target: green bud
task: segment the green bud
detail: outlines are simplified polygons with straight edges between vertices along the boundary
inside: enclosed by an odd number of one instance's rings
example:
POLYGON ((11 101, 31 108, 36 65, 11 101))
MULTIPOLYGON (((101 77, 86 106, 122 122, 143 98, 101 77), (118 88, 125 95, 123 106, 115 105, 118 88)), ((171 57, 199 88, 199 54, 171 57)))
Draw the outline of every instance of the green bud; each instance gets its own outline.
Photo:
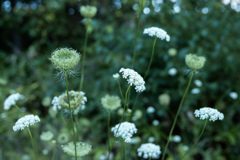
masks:
POLYGON ((200 69, 204 66, 206 59, 205 57, 199 56, 192 54, 188 54, 185 58, 185 62, 188 67, 192 70, 194 71, 200 69))
POLYGON ((121 99, 117 96, 111 96, 107 95, 101 99, 101 102, 104 107, 105 108, 110 110, 114 110, 120 107, 121 105, 121 99))
POLYGON ((168 51, 169 56, 176 56, 177 54, 177 50, 174 48, 170 48, 168 51))
POLYGON ((94 6, 90 6, 86 5, 88 6, 83 6, 80 8, 80 12, 82 16, 88 19, 89 19, 95 16, 97 12, 97 8, 94 6))
POLYGON ((66 72, 75 68, 78 64, 80 60, 80 54, 75 51, 76 50, 65 48, 58 48, 60 49, 56 49, 52 54, 50 59, 55 68, 61 71, 62 71, 66 72))
POLYGON ((169 105, 171 97, 170 99, 170 96, 167 94, 161 94, 161 96, 160 94, 158 98, 160 105, 167 106, 169 105))

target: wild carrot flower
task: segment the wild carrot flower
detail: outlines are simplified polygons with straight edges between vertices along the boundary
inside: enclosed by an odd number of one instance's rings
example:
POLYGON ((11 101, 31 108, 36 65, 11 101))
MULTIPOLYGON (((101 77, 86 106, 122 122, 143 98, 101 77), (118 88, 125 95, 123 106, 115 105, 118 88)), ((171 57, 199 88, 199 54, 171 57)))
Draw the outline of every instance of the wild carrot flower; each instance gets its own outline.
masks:
POLYGON ((120 74, 117 73, 113 74, 113 78, 116 79, 120 78, 119 77, 119 75, 120 74))
POLYGON ((111 130, 114 134, 115 137, 122 137, 125 141, 126 143, 130 143, 131 141, 131 137, 134 136, 132 135, 137 133, 137 129, 134 123, 126 122, 122 122, 121 124, 114 125, 116 126, 111 129, 111 130), (119 126, 120 125, 120 128, 119 126))
POLYGON ((158 98, 160 105, 167 106, 169 105, 171 98, 168 94, 165 93, 160 95, 159 96, 158 98))
POLYGON ((52 139, 53 137, 53 133, 49 131, 45 131, 47 132, 42 132, 41 136, 40 134, 40 139, 44 141, 48 141, 52 139))
POLYGON ((141 157, 143 156, 143 158, 149 158, 149 157, 154 159, 158 159, 159 158, 161 153, 160 148, 160 146, 158 145, 156 145, 152 143, 145 143, 147 144, 143 144, 138 148, 137 153, 138 151, 138 156, 141 157))
POLYGON ((197 87, 202 87, 202 81, 200 80, 195 80, 194 83, 197 87))
POLYGON ((121 99, 117 96, 111 96, 107 95, 101 99, 101 102, 104 107, 105 108, 110 110, 114 110, 120 107, 121 105, 121 99))
POLYGON ((95 6, 91 6, 87 5, 88 6, 83 6, 80 8, 80 12, 82 16, 89 19, 95 16, 97 12, 97 8, 95 6))
POLYGON ((135 85, 135 88, 136 92, 142 92, 146 89, 145 84, 145 82, 143 78, 135 71, 131 69, 129 69, 121 68, 119 72, 122 73, 123 78, 126 79, 127 79, 129 85, 135 85))
POLYGON ((185 58, 185 62, 188 67, 192 70, 194 71, 197 70, 201 69, 204 65, 206 60, 206 58, 202 56, 198 56, 193 54, 188 54, 185 58))
POLYGON ((150 27, 152 28, 148 28, 144 29, 143 35, 144 34, 149 34, 147 35, 154 37, 152 36, 156 36, 156 37, 161 39, 162 40, 166 39, 167 43, 168 42, 170 41, 170 37, 167 33, 167 32, 160 28, 154 27, 150 27))
POLYGON ((4 105, 4 110, 9 110, 12 105, 15 105, 18 100, 23 99, 24 99, 24 96, 18 93, 16 93, 11 95, 5 100, 4 105))
POLYGON ((238 98, 238 94, 235 92, 230 92, 229 95, 232 99, 236 100, 238 98))
POLYGON ((23 130, 26 126, 27 127, 31 126, 38 122, 40 122, 40 118, 36 115, 35 116, 33 115, 27 115, 23 117, 18 120, 13 127, 13 129, 15 132, 19 130, 23 130))
POLYGON ((195 117, 198 117, 202 120, 209 119, 209 121, 213 121, 213 122, 219 119, 219 120, 223 120, 224 118, 224 114, 219 112, 218 110, 213 108, 208 107, 204 107, 198 110, 195 110, 194 115, 195 113, 195 117))
MULTIPOLYGON (((86 143, 82 142, 78 142, 76 143, 77 157, 82 157, 86 155, 91 151, 92 147, 92 146, 86 143)), ((73 142, 71 142, 66 145, 62 145, 62 147, 63 151, 67 153, 70 156, 74 157, 75 155, 75 146, 73 142)))

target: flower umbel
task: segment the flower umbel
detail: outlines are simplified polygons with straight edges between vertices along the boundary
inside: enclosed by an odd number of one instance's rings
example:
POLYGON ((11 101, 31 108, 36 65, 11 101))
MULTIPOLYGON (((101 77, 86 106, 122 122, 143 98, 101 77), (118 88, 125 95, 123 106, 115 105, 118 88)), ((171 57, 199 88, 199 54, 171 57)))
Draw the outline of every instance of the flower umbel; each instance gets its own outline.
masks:
POLYGON ((16 93, 11 95, 5 100, 4 105, 4 110, 9 110, 12 105, 15 105, 18 100, 23 99, 24 99, 24 96, 18 93, 16 93))
POLYGON ((40 118, 36 115, 37 116, 31 115, 27 115, 23 117, 18 120, 13 127, 14 132, 15 131, 22 130, 26 127, 32 126, 33 125, 38 122, 40 122, 40 118))
MULTIPOLYGON (((76 148, 77 152, 77 156, 80 157, 82 157, 86 155, 91 151, 92 147, 92 146, 86 143, 82 142, 77 142, 76 144, 77 150, 76 148)), ((63 151, 67 153, 70 156, 74 157, 75 155, 75 146, 73 142, 70 142, 70 143, 66 145, 62 145, 62 147, 63 151)))
POLYGON ((141 157, 143 156, 143 158, 149 158, 149 157, 154 159, 158 159, 161 153, 160 148, 160 146, 158 145, 156 145, 152 143, 145 143, 147 144, 143 144, 138 148, 137 153, 138 151, 138 156, 141 157))
POLYGON ((117 96, 111 96, 107 95, 101 99, 101 102, 104 107, 105 108, 110 110, 114 110, 120 107, 121 105, 121 99, 117 96))
POLYGON ((198 56, 193 54, 188 54, 185 58, 185 62, 188 67, 192 70, 194 71, 197 70, 201 69, 204 65, 206 60, 206 58, 202 56, 198 56))
POLYGON ((90 6, 86 5, 88 6, 83 6, 80 8, 80 12, 82 16, 89 19, 95 16, 97 12, 97 8, 94 6, 90 6))
POLYGON ((224 118, 224 114, 219 112, 218 110, 213 108, 208 107, 204 107, 198 110, 195 110, 194 115, 195 113, 195 117, 199 117, 202 120, 209 119, 209 121, 213 121, 214 122, 219 119, 219 120, 223 120, 224 118))
POLYGON ((52 63, 56 69, 61 71, 66 72, 75 68, 78 64, 80 60, 80 54, 76 51, 72 49, 66 48, 58 48, 60 49, 56 49, 52 54, 50 59, 52 63))
POLYGON ((48 141, 52 139, 53 137, 53 133, 49 131, 45 131, 47 132, 42 132, 41 136, 40 134, 40 139, 44 141, 48 141))
POLYGON ((147 35, 154 37, 152 36, 156 36, 156 37, 161 39, 162 40, 166 39, 167 43, 168 42, 170 41, 170 37, 167 33, 167 32, 160 28, 156 27, 150 27, 152 28, 148 28, 144 29, 143 35, 144 34, 149 34, 147 35))
POLYGON ((129 85, 135 85, 135 88, 136 92, 142 92, 146 89, 145 84, 145 82, 143 78, 135 71, 131 69, 127 69, 121 68, 119 72, 123 74, 124 75, 122 75, 124 79, 127 79, 129 85))
POLYGON ((134 123, 127 122, 123 122, 123 123, 115 125, 116 126, 111 129, 111 130, 114 134, 115 137, 122 137, 125 141, 126 143, 130 143, 131 141, 131 137, 134 136, 132 135, 137 133, 137 129, 134 123), (120 124, 120 128, 119 126, 120 124))

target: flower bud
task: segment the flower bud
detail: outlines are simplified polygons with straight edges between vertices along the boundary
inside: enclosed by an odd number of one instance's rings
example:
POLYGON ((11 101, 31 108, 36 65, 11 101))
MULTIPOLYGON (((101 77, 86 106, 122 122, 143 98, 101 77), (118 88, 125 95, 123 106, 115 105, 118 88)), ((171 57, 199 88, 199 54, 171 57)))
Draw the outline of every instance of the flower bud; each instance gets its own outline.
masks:
POLYGON ((52 54, 50 59, 56 69, 66 72, 75 68, 78 64, 80 60, 80 55, 75 50, 66 48, 58 48, 60 49, 56 49, 52 54))
POLYGON ((80 12, 82 16, 88 19, 89 19, 95 16, 97 12, 97 8, 94 6, 90 6, 86 5, 88 6, 83 6, 80 8, 80 12))
POLYGON ((192 54, 188 54, 185 58, 185 62, 188 67, 192 70, 194 71, 200 69, 204 66, 206 59, 205 57, 199 56, 192 54))
POLYGON ((168 106, 170 102, 170 98, 171 99, 169 95, 164 93, 164 94, 159 95, 158 99, 160 104, 160 105, 167 106, 168 106))
POLYGON ((172 56, 172 57, 177 55, 177 50, 174 48, 170 48, 168 51, 168 55, 171 56, 172 56))

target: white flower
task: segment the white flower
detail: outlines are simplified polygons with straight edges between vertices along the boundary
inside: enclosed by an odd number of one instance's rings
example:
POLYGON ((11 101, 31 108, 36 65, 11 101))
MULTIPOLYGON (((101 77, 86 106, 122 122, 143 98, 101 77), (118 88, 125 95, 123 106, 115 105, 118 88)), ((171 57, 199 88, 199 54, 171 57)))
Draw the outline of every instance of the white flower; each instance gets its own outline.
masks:
POLYGON ((55 111, 57 111, 58 108, 60 111, 61 108, 59 100, 59 98, 55 96, 52 101, 53 109, 55 111))
POLYGON ((154 126, 155 126, 159 125, 159 121, 157 120, 153 120, 153 122, 152 122, 154 126))
POLYGON ((135 85, 135 88, 136 92, 142 92, 146 89, 145 85, 145 81, 144 80, 138 73, 131 69, 127 69, 121 68, 119 72, 122 73, 123 78, 126 79, 127 79, 129 85, 135 85))
POLYGON ((155 108, 151 106, 150 105, 147 109, 147 113, 149 113, 150 114, 155 112, 155 108))
POLYGON ((155 138, 153 137, 149 137, 148 140, 149 143, 151 143, 155 141, 155 138))
POLYGON ((137 133, 137 129, 134 123, 126 122, 122 122, 121 125, 119 124, 115 125, 116 126, 111 129, 111 130, 114 134, 115 137, 122 137, 125 141, 126 143, 130 143, 131 141, 131 137, 134 136, 132 135, 137 133), (119 126, 120 125, 120 128, 119 126))
POLYGON ((186 151, 190 150, 189 149, 189 147, 185 145, 184 147, 183 145, 183 150, 186 151))
POLYGON ((16 104, 16 100, 17 101, 21 99, 24 99, 24 96, 19 94, 20 93, 16 93, 11 95, 5 100, 4 105, 4 110, 9 110, 11 106, 16 104))
POLYGON ((36 115, 37 116, 31 115, 27 115, 23 117, 18 120, 13 127, 14 132, 15 131, 22 130, 26 127, 32 126, 33 125, 38 122, 40 122, 40 118, 36 115))
POLYGON ((204 108, 199 109, 201 110, 195 110, 194 115, 195 113, 195 117, 200 117, 201 120, 209 119, 209 121, 213 121, 213 122, 219 119, 219 120, 223 120, 224 118, 224 114, 219 112, 217 109, 215 109, 208 107, 204 107, 204 108))
POLYGON ((119 78, 119 74, 117 73, 115 74, 113 74, 113 78, 118 79, 119 78))
POLYGON ((176 143, 181 142, 181 137, 179 135, 175 135, 175 137, 174 135, 172 139, 174 143, 175 141, 176 143))
POLYGON ((236 100, 238 98, 238 94, 235 92, 230 92, 229 96, 233 99, 236 100))
POLYGON ((150 27, 152 28, 148 28, 144 29, 143 35, 144 34, 148 34, 150 36, 156 36, 156 37, 161 39, 162 40, 166 39, 167 43, 168 42, 170 41, 170 37, 167 33, 167 32, 160 28, 154 27, 150 27))
POLYGON ((193 88, 191 91, 192 94, 199 94, 200 93, 200 89, 198 88, 193 88))
POLYGON ((152 143, 145 143, 147 144, 143 144, 138 148, 137 153, 138 151, 138 156, 141 157, 143 156, 143 158, 148 158, 150 157, 154 159, 158 159, 159 158, 161 153, 160 148, 160 146, 158 145, 156 145, 152 143))
POLYGON ((199 80, 195 80, 194 83, 197 87, 202 87, 202 82, 199 80))
POLYGON ((169 68, 168 74, 172 76, 175 76, 177 73, 177 69, 175 68, 171 68, 170 70, 169 68))

